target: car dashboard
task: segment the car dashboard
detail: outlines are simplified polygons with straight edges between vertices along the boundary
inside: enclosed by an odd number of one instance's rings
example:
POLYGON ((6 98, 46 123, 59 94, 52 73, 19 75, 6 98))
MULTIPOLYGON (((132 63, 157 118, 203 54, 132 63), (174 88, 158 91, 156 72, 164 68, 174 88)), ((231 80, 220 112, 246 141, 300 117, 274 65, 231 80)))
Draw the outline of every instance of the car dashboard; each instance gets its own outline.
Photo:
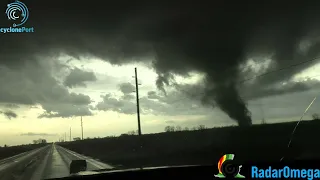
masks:
POLYGON ((135 179, 143 178, 146 179, 189 179, 193 178, 208 179, 212 179, 217 171, 215 166, 209 165, 204 165, 200 166, 197 165, 193 166, 177 166, 150 168, 137 169, 117 170, 109 170, 102 172, 87 171, 78 173, 77 174, 68 176, 69 177, 50 179, 51 180, 64 180, 91 179, 128 179, 126 178, 135 179))
MULTIPOLYGON (((128 179, 126 178, 135 179, 175 179, 214 179, 218 171, 217 165, 187 165, 183 166, 172 166, 158 167, 129 169, 119 170, 111 169, 92 171, 84 170, 86 171, 80 171, 67 177, 51 179, 49 180, 65 180, 92 179, 96 180, 101 179, 128 179)), ((244 162, 240 164, 237 162, 231 163, 237 166, 242 165, 241 174, 246 175, 251 174, 250 166, 266 167, 265 168, 270 166, 277 167, 283 167, 288 166, 298 168, 310 168, 319 167, 320 158, 316 158, 314 159, 304 159, 288 160, 272 162, 267 161, 263 162, 244 162)), ((70 169, 73 169, 72 164, 70 169)))

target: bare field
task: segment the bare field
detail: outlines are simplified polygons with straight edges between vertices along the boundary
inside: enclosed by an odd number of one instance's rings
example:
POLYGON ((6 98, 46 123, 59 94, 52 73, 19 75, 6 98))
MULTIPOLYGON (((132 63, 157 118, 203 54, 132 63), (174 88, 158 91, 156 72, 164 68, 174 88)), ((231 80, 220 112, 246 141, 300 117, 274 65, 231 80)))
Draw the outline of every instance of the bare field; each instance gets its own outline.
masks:
POLYGON ((226 153, 236 153, 236 159, 243 161, 278 160, 285 154, 288 156, 297 157, 307 151, 319 152, 320 146, 314 139, 320 135, 320 121, 305 121, 301 122, 293 138, 292 147, 288 150, 287 145, 292 131, 297 122, 287 123, 256 125, 247 128, 235 127, 227 127, 190 131, 168 132, 142 135, 141 137, 133 135, 114 137, 59 143, 61 146, 84 155, 92 157, 113 165, 121 165, 125 167, 154 166, 197 164, 215 164, 221 156, 226 153))
POLYGON ((48 144, 31 144, 29 145, 24 145, 14 146, 4 147, 0 147, 0 160, 3 159, 16 155, 22 153, 36 149, 44 146, 48 144))

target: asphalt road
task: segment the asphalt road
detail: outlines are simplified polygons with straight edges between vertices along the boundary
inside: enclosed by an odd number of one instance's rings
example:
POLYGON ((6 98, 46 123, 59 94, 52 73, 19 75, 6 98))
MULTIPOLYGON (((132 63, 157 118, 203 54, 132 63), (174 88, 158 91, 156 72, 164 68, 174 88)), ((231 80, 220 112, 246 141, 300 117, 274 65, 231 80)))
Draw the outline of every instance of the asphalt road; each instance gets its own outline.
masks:
POLYGON ((44 147, 20 154, 6 159, 0 160, 0 180, 40 180, 44 179, 64 177, 69 175, 69 165, 72 160, 81 159, 85 159, 87 162, 87 170, 94 170, 101 169, 112 168, 112 166, 105 164, 94 159, 77 153, 61 147, 55 144, 51 144, 44 147))

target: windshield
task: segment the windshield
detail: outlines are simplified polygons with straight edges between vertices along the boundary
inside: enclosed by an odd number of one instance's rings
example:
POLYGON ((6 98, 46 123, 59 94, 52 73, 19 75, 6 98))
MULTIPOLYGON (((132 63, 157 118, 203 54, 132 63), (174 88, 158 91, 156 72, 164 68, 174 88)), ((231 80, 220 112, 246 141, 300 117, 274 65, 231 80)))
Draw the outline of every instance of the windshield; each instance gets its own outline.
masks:
POLYGON ((118 168, 122 169, 159 166, 213 164, 225 153, 235 153, 239 160, 278 160, 282 157, 299 158, 316 155, 312 150, 304 148, 318 131, 319 123, 319 99, 314 99, 319 94, 319 26, 317 5, 305 2, 249 2, 237 1, 233 2, 217 1, 199 4, 184 2, 167 4, 160 1, 115 1, 106 3, 102 1, 25 1, 0 2, 0 39, 2 45, 0 49, 0 160, 0 180, 18 177, 39 179, 69 176, 69 166, 72 160, 86 159, 88 164, 87 170, 118 168), (301 118, 302 120, 292 136, 293 129, 301 118))

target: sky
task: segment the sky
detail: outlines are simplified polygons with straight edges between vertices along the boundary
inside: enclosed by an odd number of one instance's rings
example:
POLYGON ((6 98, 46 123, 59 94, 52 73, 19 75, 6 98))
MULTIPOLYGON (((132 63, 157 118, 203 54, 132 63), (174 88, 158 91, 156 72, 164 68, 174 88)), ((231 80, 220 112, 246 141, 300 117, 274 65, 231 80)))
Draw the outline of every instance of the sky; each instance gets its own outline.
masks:
MULTIPOLYGON (((65 136, 69 139, 70 127, 72 138, 81 136, 80 120, 82 115, 85 138, 113 136, 137 129, 136 102, 134 68, 137 68, 138 75, 142 133, 152 133, 163 132, 166 126, 178 126, 191 128, 200 125, 215 127, 235 125, 248 126, 261 123, 263 118, 268 123, 295 121, 299 119, 314 97, 319 95, 320 66, 318 58, 319 34, 318 12, 310 2, 296 4, 264 3, 252 3, 248 6, 238 2, 231 3, 217 2, 215 7, 202 4, 173 4, 169 6, 157 1, 152 2, 138 1, 134 3, 113 2, 106 6, 95 6, 86 2, 77 2, 77 8, 73 8, 73 1, 61 1, 43 2, 31 0, 24 0, 30 14, 28 21, 23 26, 35 28, 34 33, 2 33, 0 38, 4 45, 0 49, 0 145, 14 145, 31 143, 35 139, 44 138, 51 142, 65 136)), ((317 99, 303 119, 310 120, 313 113, 319 113, 320 99, 317 99)), ((11 27, 13 22, 4 15, 0 20, 0 27, 11 27)), ((7 4, 3 3, 0 10, 4 12, 7 4)))

